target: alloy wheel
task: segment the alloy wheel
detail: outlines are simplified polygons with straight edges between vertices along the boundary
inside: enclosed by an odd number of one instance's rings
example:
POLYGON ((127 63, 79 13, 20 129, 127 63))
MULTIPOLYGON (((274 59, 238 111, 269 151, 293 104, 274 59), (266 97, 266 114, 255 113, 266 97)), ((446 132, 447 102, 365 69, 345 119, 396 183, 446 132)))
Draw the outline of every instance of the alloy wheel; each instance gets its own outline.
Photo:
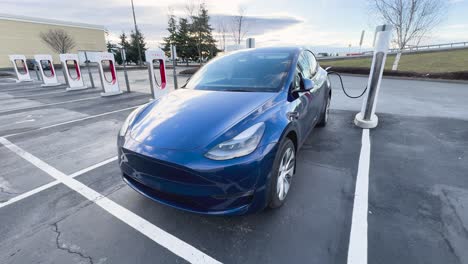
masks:
POLYGON ((294 173, 295 163, 295 154, 292 148, 288 148, 284 151, 279 168, 277 183, 277 190, 278 200, 283 201, 286 197, 290 187, 292 178, 294 173))
POLYGON ((330 97, 328 97, 325 111, 325 123, 328 122, 330 109, 330 101, 331 103, 330 97))

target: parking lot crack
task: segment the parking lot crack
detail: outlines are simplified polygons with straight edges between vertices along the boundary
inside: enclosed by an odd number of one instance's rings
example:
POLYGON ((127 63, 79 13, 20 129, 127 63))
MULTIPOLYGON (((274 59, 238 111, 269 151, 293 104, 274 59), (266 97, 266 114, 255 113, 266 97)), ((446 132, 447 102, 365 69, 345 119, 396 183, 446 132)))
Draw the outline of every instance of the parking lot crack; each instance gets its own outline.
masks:
POLYGON ((90 264, 94 264, 94 262, 91 256, 88 256, 78 250, 79 248, 80 247, 73 246, 71 247, 64 243, 60 243, 60 237, 62 234, 58 227, 58 222, 52 224, 53 230, 57 235, 55 240, 57 249, 65 251, 69 253, 70 254, 76 255, 83 259, 87 260, 90 264))
POLYGON ((0 186, 0 193, 3 193, 9 195, 15 195, 19 194, 17 192, 7 191, 4 187, 0 186))

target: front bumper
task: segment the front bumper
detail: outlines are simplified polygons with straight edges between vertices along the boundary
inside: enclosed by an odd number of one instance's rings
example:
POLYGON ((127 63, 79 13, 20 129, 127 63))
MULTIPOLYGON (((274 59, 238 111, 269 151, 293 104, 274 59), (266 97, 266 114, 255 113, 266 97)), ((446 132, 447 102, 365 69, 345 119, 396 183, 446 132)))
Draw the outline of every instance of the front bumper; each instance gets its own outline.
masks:
POLYGON ((261 210, 267 205, 267 188, 276 151, 276 144, 271 144, 259 147, 251 154, 244 157, 223 161, 210 160, 203 156, 202 151, 180 151, 156 149, 144 145, 128 137, 119 139, 119 163, 123 174, 123 178, 126 183, 138 192, 151 199, 176 208, 197 213, 219 215, 238 215, 261 210))

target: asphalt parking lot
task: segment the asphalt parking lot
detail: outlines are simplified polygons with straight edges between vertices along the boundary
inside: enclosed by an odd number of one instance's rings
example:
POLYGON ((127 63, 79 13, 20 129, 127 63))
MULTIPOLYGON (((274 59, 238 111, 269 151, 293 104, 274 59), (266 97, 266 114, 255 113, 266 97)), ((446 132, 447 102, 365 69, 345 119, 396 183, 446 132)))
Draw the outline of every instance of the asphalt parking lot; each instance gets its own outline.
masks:
MULTIPOLYGON (((334 85, 331 120, 327 127, 314 130, 298 154, 298 166, 288 201, 283 208, 240 217, 223 217, 205 216, 179 211, 148 200, 123 184, 116 159, 116 136, 129 111, 151 99, 145 81, 134 82, 134 92, 106 98, 99 96, 100 88, 65 93, 64 87, 42 88, 38 82, 19 84, 0 81, 0 263, 182 263, 186 262, 211 263, 218 261, 225 263, 347 263, 348 248, 364 241, 350 239, 355 197, 363 194, 355 192, 361 152, 362 130, 353 125, 354 114, 360 109, 361 101, 349 99, 334 85)), ((377 110, 380 120, 379 127, 370 131, 370 166, 368 175, 367 250, 369 263, 468 263, 468 114, 468 84, 383 79, 377 110)), ((351 93, 357 93, 366 83, 366 77, 345 76, 344 80, 351 93)), ((144 77, 145 71, 132 73, 144 77)))

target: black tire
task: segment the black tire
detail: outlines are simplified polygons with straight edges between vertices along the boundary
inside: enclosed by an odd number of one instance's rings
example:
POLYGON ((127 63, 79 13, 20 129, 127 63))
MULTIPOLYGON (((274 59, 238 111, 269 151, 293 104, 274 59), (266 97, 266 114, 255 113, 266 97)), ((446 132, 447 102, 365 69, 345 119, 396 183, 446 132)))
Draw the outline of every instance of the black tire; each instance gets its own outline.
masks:
POLYGON ((322 111, 320 116, 320 120, 317 124, 316 126, 319 127, 325 127, 327 124, 329 119, 329 115, 331 99, 331 95, 328 95, 327 98, 326 104, 322 111))
POLYGON ((276 208, 281 207, 284 203, 287 197, 291 185, 291 181, 295 172, 296 160, 296 150, 294 145, 290 138, 286 138, 281 144, 275 158, 272 171, 269 194, 270 195, 269 199, 269 203, 268 208, 276 208), (278 181, 283 174, 280 174, 280 168, 282 161, 288 150, 292 151, 293 164, 292 165, 292 173, 289 179, 289 185, 283 198, 279 196, 281 195, 278 192, 278 181))

